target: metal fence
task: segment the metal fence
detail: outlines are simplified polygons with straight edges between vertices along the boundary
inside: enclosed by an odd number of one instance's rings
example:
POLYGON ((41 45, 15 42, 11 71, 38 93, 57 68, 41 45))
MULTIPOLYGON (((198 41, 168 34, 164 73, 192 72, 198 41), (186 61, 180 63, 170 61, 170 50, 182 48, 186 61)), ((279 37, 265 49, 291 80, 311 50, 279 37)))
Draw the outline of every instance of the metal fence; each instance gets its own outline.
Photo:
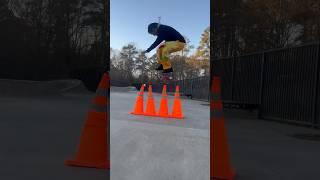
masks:
POLYGON ((276 120, 314 126, 315 127, 319 126, 320 98, 318 93, 319 89, 319 62, 320 58, 319 54, 320 48, 320 44, 312 44, 302 46, 268 51, 237 57, 226 58, 213 61, 213 67, 221 77, 222 81, 222 97, 224 101, 236 102, 246 104, 255 104, 259 105, 259 114, 260 118, 276 120))
MULTIPOLYGON (((180 88, 180 93, 182 96, 186 96, 191 98, 192 99, 209 101, 210 96, 209 89, 209 85, 210 77, 208 76, 203 76, 205 77, 201 77, 190 79, 180 80, 176 81, 172 81, 167 84, 167 92, 171 93, 175 92, 175 88, 178 84, 180 88)), ((158 93, 162 92, 163 84, 161 83, 159 84, 153 84, 152 88, 154 92, 158 92, 158 93)))

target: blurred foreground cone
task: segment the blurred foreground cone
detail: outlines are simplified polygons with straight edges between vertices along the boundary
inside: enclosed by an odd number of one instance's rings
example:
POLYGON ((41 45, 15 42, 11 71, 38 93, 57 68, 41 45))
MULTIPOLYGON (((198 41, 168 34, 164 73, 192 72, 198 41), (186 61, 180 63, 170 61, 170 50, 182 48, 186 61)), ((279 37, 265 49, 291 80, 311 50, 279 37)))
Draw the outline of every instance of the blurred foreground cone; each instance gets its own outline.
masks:
POLYGON ((211 111, 210 113, 211 117, 210 122, 210 175, 211 179, 218 180, 234 180, 235 176, 235 173, 231 166, 230 160, 229 149, 227 139, 226 131, 224 121, 223 109, 223 105, 220 96, 221 92, 220 81, 220 77, 214 77, 211 87, 211 98, 210 107, 211 111))
POLYGON ((109 146, 109 139, 107 135, 109 131, 109 115, 107 114, 108 110, 109 100, 107 95, 109 91, 109 74, 104 74, 102 79, 98 87, 95 98, 92 101, 92 106, 89 111, 87 117, 83 130, 81 135, 80 142, 76 156, 73 159, 65 161, 65 165, 74 166, 105 169, 110 168, 109 148, 106 147, 109 146))
POLYGON ((179 86, 176 86, 176 90, 174 99, 173 104, 172 113, 171 117, 175 118, 182 119, 184 118, 183 113, 181 99, 180 100, 179 86))
POLYGON ((154 116, 158 115, 156 113, 155 103, 152 93, 152 85, 149 85, 148 90, 148 97, 147 102, 146 113, 145 111, 144 115, 149 116, 154 116))
POLYGON ((137 97, 133 112, 130 113, 132 114, 139 115, 143 115, 144 113, 144 90, 145 84, 143 84, 140 89, 140 92, 138 93, 138 97, 137 97))
POLYGON ((169 118, 168 109, 168 103, 166 90, 167 86, 165 84, 163 87, 162 96, 160 101, 160 105, 158 113, 158 116, 167 118, 168 116, 169 118))

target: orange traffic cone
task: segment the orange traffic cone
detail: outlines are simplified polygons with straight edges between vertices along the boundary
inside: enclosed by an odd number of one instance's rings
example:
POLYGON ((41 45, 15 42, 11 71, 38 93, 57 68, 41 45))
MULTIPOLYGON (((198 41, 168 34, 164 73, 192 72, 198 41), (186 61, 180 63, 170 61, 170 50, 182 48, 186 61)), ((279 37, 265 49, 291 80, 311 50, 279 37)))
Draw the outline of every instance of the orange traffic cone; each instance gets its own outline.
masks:
POLYGON ((152 85, 149 85, 148 92, 148 96, 147 103, 146 112, 143 114, 146 116, 156 116, 156 112, 155 103, 152 93, 152 85))
POLYGON ((144 90, 145 84, 143 84, 140 89, 140 92, 138 93, 138 97, 137 97, 134 109, 134 111, 130 113, 132 114, 139 115, 143 115, 144 113, 144 90))
POLYGON ((73 166, 85 167, 106 169, 110 168, 109 147, 109 138, 107 138, 107 132, 109 132, 109 123, 106 121, 109 121, 109 116, 107 112, 109 103, 109 74, 104 74, 102 79, 98 87, 95 98, 92 101, 92 106, 88 112, 87 119, 85 124, 81 135, 80 142, 76 156, 73 159, 64 161, 66 165, 73 166))
POLYGON ((166 89, 166 85, 163 86, 162 97, 160 101, 160 107, 158 112, 158 116, 167 118, 169 117, 168 110, 168 103, 166 89))
POLYGON ((220 96, 221 89, 220 84, 220 77, 214 77, 211 88, 211 98, 210 107, 211 111, 210 116, 211 114, 210 125, 210 150, 211 148, 210 155, 210 177, 214 179, 234 180, 235 176, 235 172, 231 167, 229 153, 229 147, 228 147, 226 131, 224 123, 223 109, 223 105, 220 96))
POLYGON ((182 105, 180 97, 179 88, 179 86, 176 86, 176 90, 174 99, 173 104, 172 112, 171 117, 175 118, 182 119, 184 118, 182 109, 182 105))

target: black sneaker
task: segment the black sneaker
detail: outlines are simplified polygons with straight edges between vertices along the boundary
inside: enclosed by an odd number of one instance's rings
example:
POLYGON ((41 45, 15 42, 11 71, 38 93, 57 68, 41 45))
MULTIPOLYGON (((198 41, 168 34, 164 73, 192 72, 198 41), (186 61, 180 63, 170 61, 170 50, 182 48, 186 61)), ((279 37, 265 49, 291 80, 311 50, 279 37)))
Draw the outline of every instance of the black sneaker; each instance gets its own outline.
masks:
POLYGON ((162 74, 163 73, 169 73, 173 72, 173 68, 171 68, 163 70, 162 74))
POLYGON ((161 64, 155 69, 158 70, 163 70, 163 65, 161 64))

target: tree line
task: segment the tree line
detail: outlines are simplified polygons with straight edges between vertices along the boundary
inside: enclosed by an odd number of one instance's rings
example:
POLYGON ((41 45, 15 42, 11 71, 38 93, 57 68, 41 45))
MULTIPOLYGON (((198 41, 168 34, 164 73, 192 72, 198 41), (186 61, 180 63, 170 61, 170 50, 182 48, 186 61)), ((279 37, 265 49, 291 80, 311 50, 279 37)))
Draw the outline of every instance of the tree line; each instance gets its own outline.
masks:
MULTIPOLYGON (((151 57, 147 57, 142 50, 137 49, 136 45, 134 43, 130 43, 122 47, 120 51, 114 50, 116 49, 111 49, 111 67, 110 65, 111 81, 112 85, 121 85, 125 86, 134 83, 146 83, 151 82, 155 83, 161 81, 161 76, 160 72, 155 70, 158 65, 156 54, 152 55, 151 57)), ((210 29, 209 27, 204 30, 202 35, 197 48, 195 49, 194 45, 191 45, 189 39, 187 38, 187 44, 184 50, 170 55, 170 60, 172 64, 174 71, 174 76, 176 80, 188 79, 203 76, 209 76, 210 46, 210 29)))
POLYGON ((0 0, 0 47, 1 51, 0 56, 0 78, 9 78, 39 80, 75 77, 80 70, 90 70, 100 69, 107 65, 105 57, 106 50, 105 13, 108 7, 104 6, 105 0, 0 0))
POLYGON ((308 43, 319 42, 320 36, 320 0, 247 0, 243 1, 229 0, 224 1, 215 1, 216 3, 214 9, 214 30, 213 38, 214 48, 213 52, 215 57, 226 57, 233 56, 271 49, 289 47, 308 43))

